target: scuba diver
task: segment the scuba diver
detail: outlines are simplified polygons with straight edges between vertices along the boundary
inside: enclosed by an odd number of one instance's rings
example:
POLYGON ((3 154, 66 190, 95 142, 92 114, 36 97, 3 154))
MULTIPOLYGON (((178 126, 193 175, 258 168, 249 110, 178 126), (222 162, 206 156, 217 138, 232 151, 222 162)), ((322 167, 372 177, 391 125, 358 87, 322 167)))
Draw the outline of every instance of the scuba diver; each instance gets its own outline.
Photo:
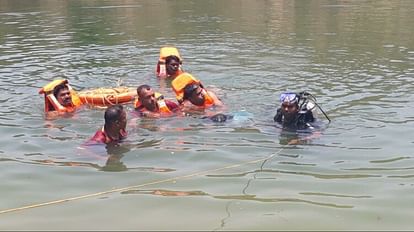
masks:
POLYGON ((281 107, 277 109, 277 113, 274 117, 274 121, 280 123, 284 129, 293 130, 303 130, 308 128, 313 129, 312 123, 315 122, 315 118, 313 114, 312 110, 317 106, 320 110, 330 122, 330 119, 317 103, 315 97, 309 93, 304 91, 299 93, 289 92, 283 92, 280 96, 281 107))

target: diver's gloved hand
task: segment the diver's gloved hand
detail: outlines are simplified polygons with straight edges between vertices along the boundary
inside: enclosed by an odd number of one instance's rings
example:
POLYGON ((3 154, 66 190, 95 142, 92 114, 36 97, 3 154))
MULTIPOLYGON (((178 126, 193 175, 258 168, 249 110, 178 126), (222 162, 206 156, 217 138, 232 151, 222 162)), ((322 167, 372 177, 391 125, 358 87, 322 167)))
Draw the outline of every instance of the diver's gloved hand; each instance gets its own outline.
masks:
POLYGON ((216 114, 212 116, 211 116, 208 118, 214 122, 226 122, 227 120, 232 118, 232 116, 230 115, 226 115, 221 113, 217 113, 219 114, 216 114))

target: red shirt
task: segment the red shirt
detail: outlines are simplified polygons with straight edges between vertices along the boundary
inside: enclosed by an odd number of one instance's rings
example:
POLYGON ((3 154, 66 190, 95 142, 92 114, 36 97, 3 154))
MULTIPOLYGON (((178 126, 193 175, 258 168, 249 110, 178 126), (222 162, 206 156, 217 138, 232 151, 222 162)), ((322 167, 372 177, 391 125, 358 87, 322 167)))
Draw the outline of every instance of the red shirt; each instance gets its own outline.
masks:
MULTIPOLYGON (((103 143, 107 144, 108 143, 113 142, 112 138, 109 137, 105 132, 103 128, 100 130, 96 131, 95 135, 91 138, 90 138, 86 144, 103 143)), ((124 139, 127 135, 127 133, 125 130, 121 130, 120 133, 120 140, 124 139)))
POLYGON ((175 103, 175 102, 168 100, 164 100, 167 106, 171 111, 175 111, 179 108, 178 104, 175 103))

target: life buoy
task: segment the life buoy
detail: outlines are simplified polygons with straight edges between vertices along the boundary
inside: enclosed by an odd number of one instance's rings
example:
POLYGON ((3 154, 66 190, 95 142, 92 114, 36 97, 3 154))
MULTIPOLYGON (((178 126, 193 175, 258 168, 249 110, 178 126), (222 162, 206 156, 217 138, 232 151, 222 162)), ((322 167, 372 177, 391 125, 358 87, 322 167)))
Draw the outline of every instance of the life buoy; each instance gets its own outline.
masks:
POLYGON ((82 103, 77 94, 75 90, 69 85, 68 80, 64 79, 58 79, 49 83, 43 87, 39 90, 39 94, 44 94, 45 103, 44 106, 44 111, 47 112, 52 111, 56 111, 61 113, 68 112, 73 112, 78 106, 82 105, 82 103), (60 104, 54 95, 53 92, 56 87, 63 84, 67 86, 71 94, 72 104, 72 106, 70 106, 66 107, 60 104))
POLYGON ((127 87, 117 87, 113 88, 102 88, 79 91, 78 95, 80 99, 83 104, 87 104, 92 106, 105 107, 112 105, 119 104, 123 104, 131 102, 137 97, 136 89, 127 87))
POLYGON ((179 70, 180 73, 183 72, 181 65, 182 61, 182 59, 177 48, 173 47, 162 47, 160 50, 160 54, 159 59, 157 63, 156 70, 156 75, 159 77, 167 77, 168 75, 166 71, 166 65, 165 67, 166 57, 173 55, 178 57, 180 61, 180 65, 179 70))

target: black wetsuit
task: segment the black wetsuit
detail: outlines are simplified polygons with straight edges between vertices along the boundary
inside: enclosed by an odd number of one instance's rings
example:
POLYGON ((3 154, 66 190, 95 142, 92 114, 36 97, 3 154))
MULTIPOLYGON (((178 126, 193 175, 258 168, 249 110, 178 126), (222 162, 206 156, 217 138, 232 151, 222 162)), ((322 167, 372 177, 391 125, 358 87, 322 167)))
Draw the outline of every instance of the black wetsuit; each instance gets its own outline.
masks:
POLYGON ((297 114, 295 119, 288 123, 284 121, 284 119, 281 108, 280 108, 276 110, 278 111, 274 117, 274 121, 279 123, 282 124, 283 128, 294 130, 302 130, 307 129, 311 126, 308 124, 315 121, 312 111, 308 110, 302 113, 303 112, 297 113, 297 114))

